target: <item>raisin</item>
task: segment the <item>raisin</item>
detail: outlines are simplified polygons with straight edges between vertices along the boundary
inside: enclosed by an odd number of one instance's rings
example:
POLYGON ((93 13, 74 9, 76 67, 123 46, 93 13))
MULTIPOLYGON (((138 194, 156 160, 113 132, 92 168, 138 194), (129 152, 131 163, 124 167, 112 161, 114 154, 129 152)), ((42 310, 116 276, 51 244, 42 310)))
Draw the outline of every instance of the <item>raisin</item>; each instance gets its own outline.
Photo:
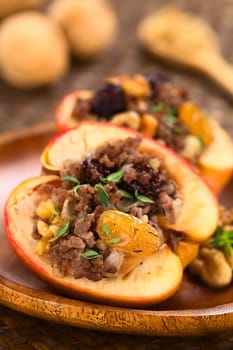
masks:
POLYGON ((160 172, 159 172, 155 170, 148 164, 143 162, 144 163, 135 164, 132 166, 136 169, 137 173, 137 179, 130 182, 127 182, 123 180, 120 185, 121 185, 121 188, 133 194, 136 191, 140 194, 147 196, 152 199, 156 199, 161 190, 161 185, 162 187, 163 182, 160 176, 160 172), (140 180, 142 178, 143 174, 147 174, 149 178, 149 180, 147 183, 143 184, 140 180))
POLYGON ((94 158, 90 159, 87 158, 83 160, 82 165, 82 172, 83 178, 86 180, 83 182, 88 182, 89 184, 94 185, 100 181, 100 178, 104 178, 108 176, 111 170, 106 167, 102 164, 97 161, 99 160, 92 159, 94 158))
POLYGON ((108 118, 115 114, 123 111, 126 110, 126 97, 123 89, 119 86, 108 82, 103 84, 101 88, 97 91, 94 97, 92 105, 92 111, 102 117, 108 118))
POLYGON ((146 80, 148 81, 150 86, 151 94, 152 97, 156 97, 158 93, 158 88, 160 84, 164 83, 169 81, 169 79, 164 75, 160 73, 150 73, 145 75, 146 80))

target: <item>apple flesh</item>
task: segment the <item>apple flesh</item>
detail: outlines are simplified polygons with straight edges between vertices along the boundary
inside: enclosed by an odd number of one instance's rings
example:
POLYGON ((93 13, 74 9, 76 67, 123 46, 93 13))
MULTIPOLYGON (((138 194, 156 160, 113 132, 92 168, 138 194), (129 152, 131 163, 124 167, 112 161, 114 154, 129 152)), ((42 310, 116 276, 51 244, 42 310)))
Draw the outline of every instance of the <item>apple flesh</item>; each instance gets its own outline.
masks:
MULTIPOLYGON (((174 152, 153 139, 148 137, 144 136, 138 150, 143 153, 147 153, 158 157, 162 159, 168 174, 176 183, 182 200, 182 205, 177 216, 175 224, 169 223, 165 217, 159 217, 160 226, 183 232, 187 235, 188 239, 194 242, 199 243, 209 238, 215 230, 217 225, 219 215, 218 204, 216 198, 212 192, 196 171, 182 158, 174 152)), ((41 156, 41 161, 44 168, 49 172, 57 173, 62 167, 64 162, 68 160, 72 162, 79 161, 99 146, 111 141, 111 142, 130 137, 135 137, 141 134, 126 128, 106 123, 86 123, 81 124, 76 128, 54 137, 45 148, 41 156)))
POLYGON ((179 258, 165 244, 155 253, 142 260, 142 263, 138 265, 128 274, 123 278, 120 276, 116 278, 104 278, 97 282, 89 280, 85 278, 76 279, 71 276, 63 276, 55 268, 51 267, 50 263, 46 255, 39 255, 35 253, 35 249, 37 241, 32 238, 31 234, 35 220, 33 215, 39 204, 49 198, 49 193, 44 194, 38 193, 37 188, 40 184, 49 183, 60 183, 60 177, 53 175, 47 175, 31 178, 26 180, 13 190, 9 197, 5 206, 5 222, 8 239, 12 247, 20 258, 39 276, 67 294, 87 300, 95 301, 107 304, 118 305, 129 307, 136 306, 144 306, 157 303, 162 301, 173 295, 180 285, 182 277, 182 266, 179 258))
MULTIPOLYGON (((208 125, 208 129, 212 136, 211 142, 201 155, 197 162, 197 168, 201 175, 209 185, 216 193, 220 193, 231 177, 233 172, 233 143, 230 137, 224 129, 215 121, 204 116, 208 125)), ((58 132, 62 132, 77 126, 80 122, 76 116, 75 118, 72 114, 77 98, 81 97, 85 99, 86 96, 91 96, 92 91, 78 90, 67 95, 63 98, 56 111, 55 120, 56 128, 58 132)), ((187 102, 181 108, 181 113, 196 113, 197 108, 194 104, 187 102)), ((195 129, 195 125, 190 125, 191 123, 187 121, 192 119, 190 114, 190 118, 186 118, 186 121, 182 121, 192 130, 195 129)), ((205 139, 205 130, 199 130, 197 134, 205 139)))
POLYGON ((62 100, 62 101, 57 108, 56 112, 55 119, 56 128, 58 132, 62 132, 77 126, 77 120, 74 116, 73 118, 72 112, 74 109, 76 101, 76 99, 80 97, 83 99, 85 99, 92 96, 93 95, 93 91, 89 90, 79 90, 71 93, 65 96, 62 100))

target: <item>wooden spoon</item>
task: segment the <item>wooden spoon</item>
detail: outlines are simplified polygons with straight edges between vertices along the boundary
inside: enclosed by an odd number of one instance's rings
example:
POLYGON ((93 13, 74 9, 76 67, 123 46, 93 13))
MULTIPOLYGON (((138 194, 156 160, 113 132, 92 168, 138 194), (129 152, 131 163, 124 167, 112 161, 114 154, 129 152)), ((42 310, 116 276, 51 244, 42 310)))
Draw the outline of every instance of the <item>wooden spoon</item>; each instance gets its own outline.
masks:
POLYGON ((208 25, 202 20, 190 14, 187 14, 177 9, 170 7, 165 7, 150 15, 141 22, 138 29, 138 38, 141 43, 148 51, 157 56, 168 61, 176 63, 190 67, 200 71, 208 75, 219 84, 233 97, 233 66, 225 60, 220 51, 216 35, 208 25))

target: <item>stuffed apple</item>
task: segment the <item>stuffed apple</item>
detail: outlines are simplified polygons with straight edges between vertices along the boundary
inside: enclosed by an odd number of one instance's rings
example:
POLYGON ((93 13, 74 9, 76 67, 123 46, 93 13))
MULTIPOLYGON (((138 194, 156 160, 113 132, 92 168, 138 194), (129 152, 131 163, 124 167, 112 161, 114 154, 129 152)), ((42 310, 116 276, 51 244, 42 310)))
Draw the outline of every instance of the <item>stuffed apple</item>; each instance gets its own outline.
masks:
MULTIPOLYGON (((195 258, 198 253, 198 243, 206 239, 216 227, 216 213, 214 216, 214 221, 210 220, 213 225, 207 234, 203 226, 196 223, 199 222, 206 222, 204 216, 213 211, 207 209, 206 214, 201 210, 204 215, 201 219, 195 208, 197 202, 195 198, 193 204, 190 200, 190 194, 195 192, 197 177, 199 185, 203 186, 203 182, 185 161, 168 149, 157 142, 144 136, 141 147, 148 152, 154 153, 161 158, 163 158, 173 178, 175 176, 180 188, 184 188, 182 195, 186 203, 183 207, 180 213, 180 218, 172 228, 177 234, 173 238, 172 231, 169 231, 169 240, 173 249, 180 259, 184 268, 195 258), (184 231, 189 232, 185 239, 181 239, 182 235, 180 237, 178 231, 184 231), (196 217, 196 222, 194 219, 190 220, 190 215, 191 211, 196 217), (179 169, 179 172, 174 174, 174 169, 179 169)), ((97 146, 109 140, 123 139, 129 136, 138 137, 138 134, 128 129, 102 123, 97 124, 92 122, 92 124, 84 123, 78 128, 65 132, 61 136, 57 136, 51 140, 45 149, 41 157, 41 160, 44 168, 47 172, 58 173, 64 164, 74 163, 83 158, 88 149, 92 151, 97 146)), ((158 216, 159 223, 170 228, 170 223, 163 216, 158 216)), ((203 208, 203 203, 199 202, 197 208, 203 208)), ((154 160, 154 166, 158 165, 157 160, 154 160)), ((201 199, 202 197, 198 190, 197 195, 201 199)), ((176 206, 179 206, 179 201, 176 201, 176 206)), ((203 192, 203 199, 205 200, 205 195, 203 192)), ((205 191, 206 187, 204 183, 205 191)))
POLYGON ((218 222, 218 206, 214 196, 208 187, 199 176, 185 161, 172 151, 150 138, 142 137, 140 133, 105 123, 83 123, 78 127, 52 139, 45 149, 41 158, 45 172, 54 174, 47 174, 29 179, 20 184, 10 195, 5 207, 6 228, 9 240, 16 253, 38 274, 43 278, 69 294, 89 300, 96 300, 103 303, 131 306, 141 306, 158 303, 172 295, 180 285, 183 273, 183 267, 195 257, 198 244, 212 235, 218 222), (178 257, 181 253, 183 260, 178 257))
POLYGON ((80 122, 84 120, 107 120, 119 125, 123 125, 143 133, 156 139, 174 150, 194 165, 215 192, 219 193, 229 180, 233 170, 233 143, 229 136, 217 122, 205 116, 198 106, 188 100, 187 92, 183 87, 173 83, 160 75, 151 74, 146 76, 137 75, 133 77, 123 76, 107 79, 97 91, 80 90, 65 96, 56 111, 56 126, 58 131, 63 131, 76 126, 80 122))

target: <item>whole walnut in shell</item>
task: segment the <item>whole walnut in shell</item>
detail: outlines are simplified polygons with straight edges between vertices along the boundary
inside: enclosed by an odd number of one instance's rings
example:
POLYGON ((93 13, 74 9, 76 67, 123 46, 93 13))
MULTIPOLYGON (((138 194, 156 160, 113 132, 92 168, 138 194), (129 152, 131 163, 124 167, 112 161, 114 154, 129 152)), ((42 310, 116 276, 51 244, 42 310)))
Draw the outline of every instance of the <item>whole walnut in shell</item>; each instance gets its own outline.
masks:
POLYGON ((55 81, 63 75, 67 70, 69 63, 69 59, 67 43, 63 33, 59 26, 49 17, 33 11, 29 11, 13 15, 5 19, 0 27, 0 71, 3 78, 11 84, 17 87, 27 88, 41 86, 55 81))
POLYGON ((79 58, 89 59, 99 54, 110 45, 116 32, 117 24, 116 15, 106 0, 86 0, 88 1, 80 0, 55 0, 49 8, 49 12, 52 17, 57 20, 63 28, 73 52, 73 54, 79 58))
POLYGON ((11 14, 18 11, 29 9, 37 8, 43 4, 44 2, 44 0, 0 0, 0 18, 11 14))

